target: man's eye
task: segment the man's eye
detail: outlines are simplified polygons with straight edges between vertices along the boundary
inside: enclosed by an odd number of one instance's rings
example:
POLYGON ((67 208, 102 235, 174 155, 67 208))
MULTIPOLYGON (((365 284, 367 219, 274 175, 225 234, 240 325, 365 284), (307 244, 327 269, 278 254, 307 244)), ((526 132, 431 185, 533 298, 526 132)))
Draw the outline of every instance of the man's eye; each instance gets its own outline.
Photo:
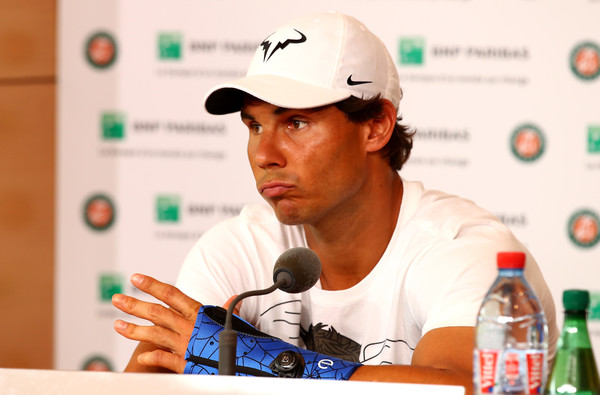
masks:
POLYGON ((254 123, 249 125, 250 132, 255 133, 253 134, 258 134, 262 132, 262 126, 259 124, 254 123))
POLYGON ((300 120, 292 120, 290 124, 289 128, 294 129, 300 129, 304 128, 307 124, 307 122, 300 120))

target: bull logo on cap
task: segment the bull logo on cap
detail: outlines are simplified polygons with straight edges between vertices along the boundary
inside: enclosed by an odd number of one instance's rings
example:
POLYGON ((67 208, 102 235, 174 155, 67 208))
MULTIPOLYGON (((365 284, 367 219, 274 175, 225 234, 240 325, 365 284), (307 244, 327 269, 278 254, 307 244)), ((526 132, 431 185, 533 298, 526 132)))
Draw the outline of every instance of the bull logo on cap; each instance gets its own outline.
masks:
POLYGON ((285 30, 278 31, 274 33, 265 39, 260 45, 263 49, 264 54, 263 59, 264 62, 268 61, 273 55, 277 50, 282 50, 286 48, 289 44, 297 44, 305 42, 307 39, 305 35, 301 32, 293 28, 293 31, 285 30), (271 51, 270 50, 273 43, 277 43, 271 51), (299 37, 293 32, 294 32, 298 33, 301 36, 299 37), (292 35, 298 37, 297 38, 290 37, 292 35))

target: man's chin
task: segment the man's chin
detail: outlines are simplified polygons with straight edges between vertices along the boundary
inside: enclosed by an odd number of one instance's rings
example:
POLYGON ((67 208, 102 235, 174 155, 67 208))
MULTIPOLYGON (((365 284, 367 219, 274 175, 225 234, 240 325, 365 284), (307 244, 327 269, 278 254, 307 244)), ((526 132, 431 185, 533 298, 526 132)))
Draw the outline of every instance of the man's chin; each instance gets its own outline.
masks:
POLYGON ((299 213, 295 206, 285 201, 280 201, 276 202, 270 201, 269 202, 279 222, 286 225, 299 225, 304 223, 302 217, 299 213))
POLYGON ((276 216, 279 222, 285 225, 299 225, 303 224, 303 221, 297 216, 292 216, 288 214, 284 214, 277 211, 275 211, 276 216))

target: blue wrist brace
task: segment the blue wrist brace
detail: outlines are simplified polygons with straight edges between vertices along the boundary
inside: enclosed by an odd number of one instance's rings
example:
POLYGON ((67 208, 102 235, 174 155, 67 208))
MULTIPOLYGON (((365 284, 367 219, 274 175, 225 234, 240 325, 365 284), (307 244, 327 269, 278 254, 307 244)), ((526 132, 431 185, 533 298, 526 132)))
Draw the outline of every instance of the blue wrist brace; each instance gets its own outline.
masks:
MULTIPOLYGON (((291 377, 314 379, 348 380, 352 373, 362 364, 348 361, 300 348, 259 331, 247 322, 234 315, 233 328, 237 334, 236 367, 236 375, 243 376, 291 377)), ((226 312, 222 307, 204 306, 199 311, 194 329, 186 351, 186 359, 185 374, 218 374, 219 334, 224 328, 226 312)))

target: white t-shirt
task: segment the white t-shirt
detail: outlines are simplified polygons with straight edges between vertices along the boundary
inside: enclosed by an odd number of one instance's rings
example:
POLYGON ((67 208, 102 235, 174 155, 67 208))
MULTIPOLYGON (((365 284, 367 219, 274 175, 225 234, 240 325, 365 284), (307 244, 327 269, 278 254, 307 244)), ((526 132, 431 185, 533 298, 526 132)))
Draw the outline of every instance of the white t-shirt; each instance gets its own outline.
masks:
MULTIPOLYGON (((421 183, 404 181, 404 192, 397 225, 387 249, 374 269, 359 283, 348 289, 337 291, 323 291, 319 283, 303 294, 290 294, 277 290, 273 294, 244 299, 240 315, 262 331, 290 343, 330 355, 371 365, 388 364, 410 364, 414 348, 425 333, 436 328, 454 326, 474 326, 484 296, 497 276, 496 255, 498 251, 523 251, 527 253, 525 275, 540 300, 549 324, 550 356, 554 356, 554 346, 559 335, 556 325, 553 299, 536 262, 527 250, 496 217, 467 200, 437 191, 425 190, 421 183)), ((303 227, 280 224, 267 204, 246 206, 238 216, 222 222, 204 234, 191 250, 182 267, 176 285, 186 294, 204 304, 221 305, 232 296, 249 290, 262 289, 272 285, 273 266, 278 257, 289 248, 307 245, 303 227)))

